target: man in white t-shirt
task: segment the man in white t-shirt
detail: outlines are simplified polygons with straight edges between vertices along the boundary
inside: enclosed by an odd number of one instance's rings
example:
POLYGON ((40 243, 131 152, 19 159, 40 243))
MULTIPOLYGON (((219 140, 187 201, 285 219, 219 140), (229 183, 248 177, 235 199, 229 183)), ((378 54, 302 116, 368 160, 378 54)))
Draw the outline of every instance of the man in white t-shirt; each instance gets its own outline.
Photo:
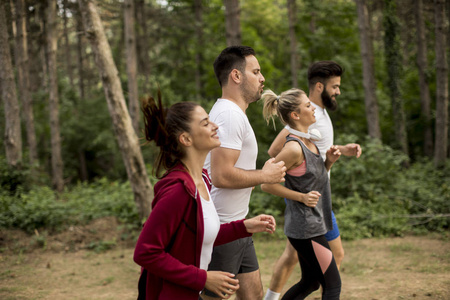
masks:
MULTIPOLYGON (((316 108, 315 112, 316 122, 309 127, 309 129, 317 129, 320 133, 322 138, 314 142, 318 148, 324 162, 326 157, 326 152, 334 142, 334 132, 332 123, 326 109, 333 111, 337 109, 337 102, 336 98, 340 95, 340 90, 341 76, 343 72, 342 67, 335 62, 331 61, 320 61, 311 65, 308 70, 309 98, 312 104, 316 108)), ((265 296, 264 300, 275 300, 279 299, 282 289, 296 265, 298 265, 298 260, 297 253, 288 240, 284 252, 275 264, 269 288, 265 296)), ((339 231, 334 213, 332 212, 333 229, 325 234, 325 236, 331 249, 338 268, 339 268, 344 256, 344 249, 343 249, 339 231)), ((284 128, 278 135, 267 152, 274 158, 281 150, 289 133, 288 128, 284 128)), ((342 155, 359 157, 361 154, 361 148, 359 144, 352 143, 345 145, 338 145, 339 149, 342 155)))
MULTIPOLYGON (((210 120, 218 125, 218 135, 222 146, 211 151, 206 160, 205 165, 209 172, 213 185, 211 192, 211 197, 216 207, 221 223, 229 222, 246 218, 252 188, 263 183, 276 183, 283 182, 286 169, 283 162, 274 163, 274 159, 269 159, 261 170, 256 170, 256 161, 258 150, 257 143, 254 132, 245 113, 249 104, 260 99, 263 89, 264 78, 254 51, 251 47, 243 46, 233 46, 225 48, 214 62, 214 70, 222 90, 222 96, 216 102, 210 112, 210 120)), ((263 289, 257 260, 252 238, 245 238, 214 248, 209 270, 225 271, 234 274, 239 281, 239 288, 236 293, 236 299, 246 300, 261 299, 263 295, 263 289)), ((202 294, 202 299, 214 299, 227 297, 226 291, 223 295, 216 295, 206 290, 202 294)))

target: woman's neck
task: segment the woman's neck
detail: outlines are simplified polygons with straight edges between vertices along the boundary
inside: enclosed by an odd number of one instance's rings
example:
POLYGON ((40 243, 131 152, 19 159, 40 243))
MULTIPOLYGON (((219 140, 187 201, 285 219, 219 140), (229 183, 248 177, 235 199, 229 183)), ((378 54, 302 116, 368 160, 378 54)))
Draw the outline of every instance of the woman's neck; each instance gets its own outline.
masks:
POLYGON ((192 178, 196 181, 202 180, 202 173, 203 167, 207 154, 201 153, 203 154, 197 153, 187 153, 185 158, 180 161, 184 164, 192 178))

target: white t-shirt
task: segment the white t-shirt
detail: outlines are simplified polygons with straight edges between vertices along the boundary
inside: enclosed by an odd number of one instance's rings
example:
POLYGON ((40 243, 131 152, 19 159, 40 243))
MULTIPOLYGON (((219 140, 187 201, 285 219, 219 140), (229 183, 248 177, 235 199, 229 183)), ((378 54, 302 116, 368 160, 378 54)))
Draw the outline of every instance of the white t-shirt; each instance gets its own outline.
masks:
POLYGON ((213 249, 214 242, 217 236, 220 229, 220 221, 215 208, 215 207, 208 190, 209 201, 200 196, 202 205, 203 216, 204 224, 204 232, 203 241, 200 260, 200 269, 207 270, 210 262, 213 249))
MULTIPOLYGON (((210 120, 218 125, 218 135, 221 142, 221 147, 232 149, 240 151, 240 155, 234 167, 246 170, 255 170, 258 151, 257 141, 253 130, 246 115, 238 105, 231 101, 226 99, 218 99, 212 108, 209 114, 210 120)), ((217 188, 213 185, 211 191, 211 195, 222 224, 242 219, 246 217, 252 189, 251 187, 242 189, 233 189, 217 188)), ((208 154, 205 163, 205 167, 211 175, 210 154, 208 154)))

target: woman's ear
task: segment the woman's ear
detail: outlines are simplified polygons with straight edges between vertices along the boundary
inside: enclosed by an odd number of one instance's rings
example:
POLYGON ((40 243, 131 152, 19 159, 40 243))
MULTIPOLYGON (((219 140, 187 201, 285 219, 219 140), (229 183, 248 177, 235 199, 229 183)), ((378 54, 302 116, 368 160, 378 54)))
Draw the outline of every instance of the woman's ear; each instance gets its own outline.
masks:
POLYGON ((187 132, 182 132, 184 133, 180 134, 179 139, 180 144, 184 145, 184 146, 188 147, 192 144, 192 140, 190 136, 187 132))
POLYGON ((299 114, 297 112, 293 111, 290 113, 290 116, 293 121, 294 120, 299 120, 300 118, 299 114))

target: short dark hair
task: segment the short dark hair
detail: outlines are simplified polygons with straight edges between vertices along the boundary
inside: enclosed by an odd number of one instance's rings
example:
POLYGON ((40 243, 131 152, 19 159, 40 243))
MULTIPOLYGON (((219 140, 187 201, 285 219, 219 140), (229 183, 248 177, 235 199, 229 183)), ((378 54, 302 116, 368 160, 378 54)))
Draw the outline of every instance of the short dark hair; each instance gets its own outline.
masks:
POLYGON ((233 69, 237 69, 242 72, 244 72, 246 63, 245 58, 250 55, 255 55, 254 49, 248 46, 231 46, 224 49, 215 60, 213 65, 215 74, 221 87, 227 84, 228 80, 228 76, 233 69))
POLYGON ((326 84, 328 80, 332 77, 338 76, 340 77, 344 73, 344 69, 340 65, 333 61, 319 61, 314 63, 309 67, 308 72, 308 80, 309 88, 312 89, 315 84, 319 82, 326 84))

